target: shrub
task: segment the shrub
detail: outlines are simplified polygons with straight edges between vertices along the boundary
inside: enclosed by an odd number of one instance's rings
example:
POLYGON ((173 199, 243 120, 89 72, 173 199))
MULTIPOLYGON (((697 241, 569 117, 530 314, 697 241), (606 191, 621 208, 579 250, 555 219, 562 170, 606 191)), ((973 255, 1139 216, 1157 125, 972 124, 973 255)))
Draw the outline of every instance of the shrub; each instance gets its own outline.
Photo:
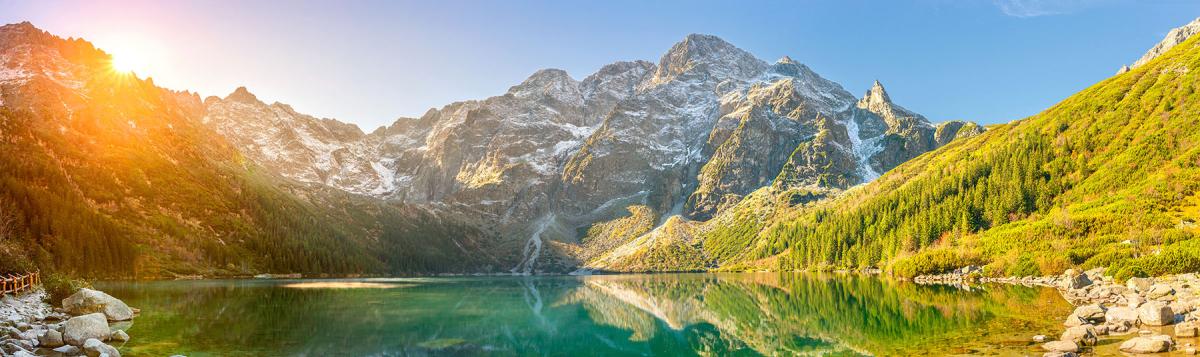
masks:
POLYGON ((1027 254, 1024 254, 1019 257, 1015 263, 1008 268, 1007 275, 1017 277, 1036 276, 1040 276, 1042 273, 1038 266, 1034 261, 1031 255, 1027 254))
POLYGON ((1148 275, 1142 268, 1135 266, 1125 266, 1115 273, 1113 276, 1117 281, 1124 281, 1130 278, 1135 277, 1147 277, 1148 275))
POLYGON ((55 306, 59 306, 62 300, 78 291, 80 288, 91 288, 91 284, 86 281, 73 278, 61 274, 53 273, 43 275, 42 280, 43 287, 47 293, 48 303, 55 306))

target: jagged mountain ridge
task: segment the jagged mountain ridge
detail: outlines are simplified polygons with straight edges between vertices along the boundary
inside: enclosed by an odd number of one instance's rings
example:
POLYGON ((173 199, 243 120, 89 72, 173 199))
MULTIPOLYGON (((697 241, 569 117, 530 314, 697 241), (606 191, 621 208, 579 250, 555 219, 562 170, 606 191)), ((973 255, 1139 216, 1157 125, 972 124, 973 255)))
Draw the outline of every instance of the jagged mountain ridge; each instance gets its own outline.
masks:
POLYGON ((502 96, 451 104, 414 119, 405 118, 365 135, 330 121, 298 114, 285 105, 260 103, 242 88, 225 98, 208 98, 205 120, 257 162, 295 180, 323 184, 363 195, 420 204, 448 204, 483 213, 508 238, 507 246, 524 256, 513 271, 564 270, 580 264, 570 252, 589 226, 626 216, 631 205, 645 206, 660 224, 673 214, 704 221, 736 203, 745 195, 786 175, 783 186, 841 190, 870 180, 896 165, 958 136, 961 125, 936 128, 926 119, 893 103, 879 82, 860 99, 787 56, 771 65, 713 35, 689 35, 663 55, 657 64, 641 61, 612 63, 579 82, 560 69, 540 70, 502 96), (559 256, 543 269, 537 264, 537 256, 559 256), (548 240, 555 244, 556 254, 540 255, 548 240))
MULTIPOLYGON (((300 184, 246 159, 238 147, 201 122, 207 108, 194 93, 167 90, 134 75, 113 70, 111 56, 84 40, 59 38, 26 22, 0 26, 0 163, 0 212, 12 221, 0 230, 0 271, 26 271, 38 269, 81 276, 117 278, 147 278, 186 275, 237 275, 299 272, 304 273, 385 274, 486 271, 507 261, 489 255, 492 240, 483 225, 454 210, 370 199, 320 185, 300 184)), ((365 134, 338 122, 316 120, 305 127, 326 135, 348 138, 365 134)), ((285 106, 277 105, 269 113, 290 118, 299 116, 285 106)), ((229 100, 258 103, 247 91, 238 91, 229 100)), ((279 120, 296 126, 299 121, 279 120)))

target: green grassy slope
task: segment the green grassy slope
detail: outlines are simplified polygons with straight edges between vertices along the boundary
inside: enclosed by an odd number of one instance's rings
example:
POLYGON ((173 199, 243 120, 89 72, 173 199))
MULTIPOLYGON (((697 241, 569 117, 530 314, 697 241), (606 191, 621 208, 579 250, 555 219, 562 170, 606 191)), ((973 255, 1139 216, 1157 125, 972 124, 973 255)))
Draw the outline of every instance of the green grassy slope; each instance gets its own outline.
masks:
MULTIPOLYGON (((1200 40, 1193 38, 1147 65, 1099 83, 1030 118, 991 128, 982 135, 953 143, 901 165, 871 184, 851 190, 837 199, 778 212, 752 239, 732 240, 751 249, 736 260, 722 263, 729 266, 769 260, 776 270, 873 266, 888 267, 902 275, 940 272, 967 264, 985 264, 989 275, 1029 275, 1057 273, 1069 267, 1111 267, 1110 272, 1124 276, 1200 270, 1200 240, 1195 239, 1195 222, 1200 219, 1200 122, 1200 95, 1195 91, 1200 82, 1200 40)), ((739 220, 732 225, 753 227, 762 223, 739 220)))

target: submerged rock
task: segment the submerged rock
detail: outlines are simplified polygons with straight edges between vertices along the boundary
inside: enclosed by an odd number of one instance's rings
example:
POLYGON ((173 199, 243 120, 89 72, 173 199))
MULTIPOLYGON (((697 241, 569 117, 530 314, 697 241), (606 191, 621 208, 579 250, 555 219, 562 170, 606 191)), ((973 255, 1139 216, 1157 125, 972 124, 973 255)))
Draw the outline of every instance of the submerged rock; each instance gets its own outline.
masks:
POLYGON ((1062 340, 1064 341, 1054 341, 1048 342, 1042 345, 1043 349, 1047 351, 1056 352, 1078 352, 1080 348, 1076 342, 1062 340))

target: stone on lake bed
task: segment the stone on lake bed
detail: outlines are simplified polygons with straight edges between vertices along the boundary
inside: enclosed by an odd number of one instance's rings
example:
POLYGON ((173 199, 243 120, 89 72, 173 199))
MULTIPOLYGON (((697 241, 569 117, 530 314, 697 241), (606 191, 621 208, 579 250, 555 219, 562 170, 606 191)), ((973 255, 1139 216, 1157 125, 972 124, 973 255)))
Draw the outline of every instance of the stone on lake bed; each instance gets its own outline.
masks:
POLYGON ((1074 352, 1048 352, 1043 354, 1043 357, 1076 357, 1079 355, 1074 352))
POLYGON ((89 339, 108 339, 111 334, 104 313, 94 313, 91 314, 73 317, 67 321, 64 325, 63 339, 65 343, 77 346, 80 346, 89 339))
POLYGON ((1036 335, 1033 337, 1033 341, 1038 342, 1044 342, 1046 338, 1046 336, 1044 335, 1036 335))
POLYGON ((1042 348, 1047 351, 1056 352, 1078 352, 1080 348, 1076 342, 1070 341, 1052 341, 1046 343, 1042 345, 1042 348))
POLYGON ((65 310, 72 315, 82 315, 94 313, 103 313, 109 321, 123 321, 133 319, 133 310, 120 300, 100 291, 84 288, 74 294, 62 300, 62 304, 65 310))

